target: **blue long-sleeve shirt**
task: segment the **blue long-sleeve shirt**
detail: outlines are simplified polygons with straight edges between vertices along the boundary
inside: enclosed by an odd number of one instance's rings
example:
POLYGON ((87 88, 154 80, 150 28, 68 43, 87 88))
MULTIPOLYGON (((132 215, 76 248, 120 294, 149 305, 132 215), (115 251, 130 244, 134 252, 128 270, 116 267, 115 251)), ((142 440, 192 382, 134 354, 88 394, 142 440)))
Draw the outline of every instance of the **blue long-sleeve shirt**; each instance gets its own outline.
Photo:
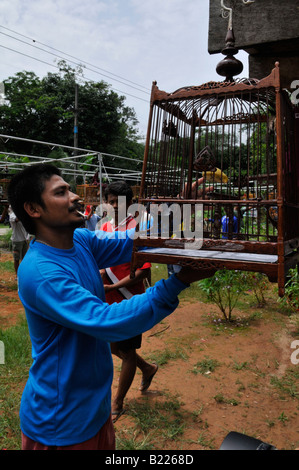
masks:
POLYGON ((25 309, 32 346, 33 363, 29 372, 29 377, 22 396, 20 414, 22 431, 30 438, 46 445, 70 445, 85 441, 94 436, 107 420, 111 410, 111 387, 113 375, 113 365, 109 343, 122 340, 146 331, 174 311, 178 304, 178 294, 187 286, 174 276, 166 280, 161 280, 143 294, 111 305, 105 304, 105 295, 99 269, 130 261, 133 241, 130 237, 123 239, 111 239, 110 236, 117 237, 117 233, 93 232, 83 229, 77 229, 74 234, 74 246, 68 250, 58 249, 33 241, 19 268, 19 295, 25 309))

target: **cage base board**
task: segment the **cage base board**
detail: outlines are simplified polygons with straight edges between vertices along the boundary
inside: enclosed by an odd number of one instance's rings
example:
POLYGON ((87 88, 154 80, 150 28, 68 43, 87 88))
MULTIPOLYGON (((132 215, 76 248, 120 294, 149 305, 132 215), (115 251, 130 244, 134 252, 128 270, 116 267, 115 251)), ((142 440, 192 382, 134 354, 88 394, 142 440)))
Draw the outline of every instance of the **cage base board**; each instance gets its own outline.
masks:
POLYGON ((194 258, 197 260, 205 259, 220 260, 235 260, 243 262, 272 263, 277 263, 278 259, 278 255, 259 254, 255 253, 233 252, 224 251, 216 250, 201 250, 203 249, 195 250, 191 249, 161 248, 153 248, 145 250, 147 254, 157 254, 174 256, 178 256, 186 258, 194 258))
POLYGON ((280 265, 278 255, 268 255, 252 253, 235 253, 221 251, 199 250, 169 249, 167 248, 150 248, 143 251, 134 251, 131 264, 131 276, 134 277, 134 273, 138 266, 142 265, 146 262, 164 264, 179 265, 183 267, 189 267, 193 269, 214 269, 218 270, 225 269, 265 273, 271 283, 278 283, 279 291, 279 296, 283 297, 284 293, 285 277, 290 269, 296 267, 299 263, 299 253, 296 252, 285 258, 283 265, 283 279, 280 273, 280 265))

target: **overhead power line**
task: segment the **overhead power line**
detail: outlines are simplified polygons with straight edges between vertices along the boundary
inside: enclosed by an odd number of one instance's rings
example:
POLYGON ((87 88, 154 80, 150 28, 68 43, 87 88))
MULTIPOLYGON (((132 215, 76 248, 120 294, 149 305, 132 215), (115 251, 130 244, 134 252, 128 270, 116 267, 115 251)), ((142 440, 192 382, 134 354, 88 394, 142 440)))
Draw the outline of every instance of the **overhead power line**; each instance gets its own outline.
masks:
POLYGON ((32 59, 36 60, 40 62, 53 67, 57 68, 59 67, 54 64, 51 64, 47 62, 29 55, 16 50, 0 44, 0 48, 1 47, 3 48, 19 54, 29 58, 32 59))
MULTIPOLYGON (((120 81, 116 79, 122 79, 121 83, 125 84, 126 86, 130 86, 129 83, 143 89, 139 91, 149 94, 149 89, 146 87, 123 77, 114 73, 97 66, 86 61, 78 58, 60 50, 29 37, 8 28, 0 25, 0 27, 4 29, 27 39, 37 44, 39 44, 48 48, 63 55, 75 60, 77 62, 72 62, 77 65, 81 65, 85 64, 101 71, 109 74, 111 77, 107 77, 107 75, 101 74, 107 78, 112 79, 118 81, 120 81), (129 82, 127 84, 123 83, 123 81, 129 82), (112 77, 117 77, 117 78, 112 77)), ((52 55, 56 56, 58 55, 34 45, 26 42, 5 33, 1 32, 0 33, 18 41, 52 55)), ((96 70, 92 70, 87 67, 85 68, 99 74, 96 70)), ((63 56, 59 58, 65 59, 63 56)))
MULTIPOLYGON (((0 47, 6 49, 24 56, 37 61, 45 64, 58 69, 59 71, 59 66, 55 65, 56 64, 51 64, 43 60, 29 55, 19 51, 0 44, 0 47)), ((111 89, 120 93, 127 95, 145 102, 148 103, 148 102, 149 101, 139 97, 123 91, 111 86, 111 89)), ((88 81, 94 82, 95 81, 82 75, 82 77, 88 81)), ((80 75, 76 73, 74 73, 78 76, 80 75)))
MULTIPOLYGON (((22 43, 51 55, 57 58, 65 60, 65 58, 61 56, 57 56, 57 54, 51 52, 37 46, 30 44, 27 43, 27 42, 7 34, 0 31, 0 34, 4 35, 18 41, 22 43)), ((138 88, 134 86, 128 84, 123 81, 113 78, 113 80, 135 89, 143 93, 149 94, 148 91, 145 91, 138 88)), ((103 76, 107 78, 111 79, 111 77, 97 71, 84 66, 86 69, 103 76)), ((75 62, 73 61, 68 61, 78 66, 82 66, 82 63, 75 62)))

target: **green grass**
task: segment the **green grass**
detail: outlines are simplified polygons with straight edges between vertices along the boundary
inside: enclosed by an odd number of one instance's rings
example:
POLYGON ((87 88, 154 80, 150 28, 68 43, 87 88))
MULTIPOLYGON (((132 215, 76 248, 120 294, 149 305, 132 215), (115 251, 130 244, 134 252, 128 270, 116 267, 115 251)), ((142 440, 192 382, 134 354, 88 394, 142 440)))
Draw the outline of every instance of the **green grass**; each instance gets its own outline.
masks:
MULTIPOLYGON (((19 410, 22 391, 27 379, 30 366, 32 361, 31 354, 31 343, 26 320, 22 317, 15 326, 2 330, 0 328, 0 340, 4 346, 4 364, 0 364, 0 449, 19 450, 21 445, 20 436, 19 410)), ((12 260, 0 262, 0 272, 14 272, 14 265, 12 260)), ((1 290, 1 300, 7 302, 17 302, 16 298, 11 298, 7 296, 1 290)), ((17 284, 12 285, 8 284, 4 287, 8 291, 17 289, 17 284)))
POLYGON ((0 264, 0 272, 5 272, 3 271, 10 272, 14 272, 14 265, 13 261, 9 261, 11 260, 7 261, 1 261, 0 264))
POLYGON ((0 247, 3 248, 7 249, 11 247, 11 241, 12 229, 8 228, 7 232, 5 234, 1 234, 0 237, 0 247))
POLYGON ((177 346, 173 349, 171 349, 167 347, 163 350, 159 351, 154 351, 150 353, 147 359, 151 362, 155 362, 160 366, 162 366, 166 364, 170 361, 181 359, 185 361, 189 358, 185 350, 179 346, 177 346))
POLYGON ((153 285, 159 280, 163 278, 166 279, 168 278, 167 267, 168 266, 164 265, 152 263, 151 273, 152 285, 153 285))
POLYGON ((123 450, 133 449, 136 450, 163 449, 167 441, 173 441, 180 440, 183 436, 186 425, 185 415, 181 408, 181 403, 175 396, 168 396, 154 402, 146 398, 141 401, 134 400, 130 402, 127 413, 134 419, 134 426, 129 430, 117 432, 117 450, 123 450))
MULTIPOLYGON (((206 296, 198 286, 196 281, 190 285, 190 287, 181 292, 179 296, 180 301, 188 300, 193 303, 200 301, 204 302, 208 302, 206 296)), ((164 279, 168 279, 167 266, 161 264, 153 263, 151 271, 152 275, 152 286, 159 280, 163 278, 164 279)))
POLYGON ((206 356, 203 360, 198 362, 193 366, 192 371, 193 374, 199 374, 204 375, 215 371, 216 367, 220 365, 220 363, 216 360, 212 359, 206 356))
POLYGON ((276 377, 271 377, 271 382, 272 386, 276 388, 279 392, 282 398, 284 398, 287 396, 299 399, 299 370, 298 366, 296 367, 287 369, 287 370, 283 377, 280 378, 276 377))
POLYGON ((217 403, 222 404, 228 404, 234 406, 236 406, 240 403, 234 398, 230 398, 224 397, 224 396, 221 392, 213 397, 217 403))
POLYGON ((5 330, 0 330, 0 340, 4 345, 4 364, 0 364, 0 381, 1 385, 0 390, 0 449, 20 450, 20 440, 19 409, 22 390, 28 376, 28 372, 31 362, 31 344, 26 321, 23 320, 15 326, 5 330))

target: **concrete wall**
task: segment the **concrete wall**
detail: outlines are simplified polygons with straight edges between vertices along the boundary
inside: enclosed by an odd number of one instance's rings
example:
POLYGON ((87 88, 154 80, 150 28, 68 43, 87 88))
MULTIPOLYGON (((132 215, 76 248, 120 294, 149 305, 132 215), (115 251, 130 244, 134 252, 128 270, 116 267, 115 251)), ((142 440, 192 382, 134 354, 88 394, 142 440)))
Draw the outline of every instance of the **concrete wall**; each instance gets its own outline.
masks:
MULTIPOLYGON (((235 46, 244 50, 250 54, 249 61, 249 75, 253 78, 263 78, 270 73, 276 61, 280 62, 283 86, 289 88, 293 80, 299 80, 299 0, 258 0, 245 6, 241 0, 224 0, 225 5, 230 8, 234 5, 233 12, 233 27, 236 40, 235 46)), ((221 17, 221 0, 210 0, 209 36, 208 41, 208 50, 210 54, 220 53, 224 46, 228 20, 221 17)))

